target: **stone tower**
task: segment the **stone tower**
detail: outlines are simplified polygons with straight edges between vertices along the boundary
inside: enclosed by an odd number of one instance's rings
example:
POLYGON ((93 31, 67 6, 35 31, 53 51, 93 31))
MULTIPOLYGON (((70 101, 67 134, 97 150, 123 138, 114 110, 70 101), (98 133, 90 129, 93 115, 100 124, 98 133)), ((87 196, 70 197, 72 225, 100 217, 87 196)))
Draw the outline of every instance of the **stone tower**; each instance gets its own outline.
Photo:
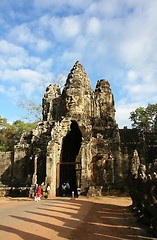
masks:
POLYGON ((120 150, 120 145, 119 130, 115 120, 115 116, 114 99, 108 81, 103 79, 98 81, 94 92, 92 89, 90 81, 82 65, 77 61, 71 70, 67 78, 63 91, 56 85, 49 85, 46 90, 43 100, 43 121, 39 122, 34 130, 29 135, 24 133, 19 144, 15 146, 14 157, 14 163, 13 176, 16 172, 16 179, 12 176, 14 183, 19 184, 21 182, 28 185, 45 182, 51 184, 51 196, 55 196, 60 194, 60 188, 62 183, 68 180, 71 186, 71 190, 75 192, 80 188, 81 194, 92 191, 99 191, 106 186, 116 183, 121 179, 122 172, 120 150), (26 170, 21 173, 20 168, 26 170))
POLYGON ((77 61, 74 65, 68 76, 62 93, 60 93, 59 87, 50 85, 47 89, 43 99, 43 120, 53 126, 51 132, 51 137, 48 142, 47 147, 47 152, 45 157, 46 163, 46 181, 51 183, 52 195, 59 194, 61 183, 67 180, 69 180, 73 190, 76 191, 77 188, 81 188, 82 193, 91 185, 100 186, 106 183, 113 183, 116 178, 114 175, 114 167, 115 159, 112 153, 112 145, 111 147, 108 139, 110 139, 115 136, 114 140, 118 142, 118 129, 115 120, 115 116, 114 101, 110 86, 107 80, 99 80, 96 86, 95 93, 92 89, 90 81, 82 65, 77 61))

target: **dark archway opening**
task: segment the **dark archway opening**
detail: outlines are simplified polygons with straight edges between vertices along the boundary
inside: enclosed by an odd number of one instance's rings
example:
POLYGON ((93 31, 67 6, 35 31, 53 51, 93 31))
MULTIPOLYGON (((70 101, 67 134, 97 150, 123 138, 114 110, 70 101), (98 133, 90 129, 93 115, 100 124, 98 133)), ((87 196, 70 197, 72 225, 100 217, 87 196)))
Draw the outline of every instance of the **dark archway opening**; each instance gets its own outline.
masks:
POLYGON ((45 183, 46 171, 46 158, 45 154, 42 153, 44 152, 41 152, 37 160, 37 183, 41 185, 44 181, 45 183))
MULTIPOLYGON (((77 193, 77 188, 80 187, 81 169, 81 156, 79 155, 79 151, 81 146, 82 140, 82 135, 80 130, 76 121, 72 121, 69 131, 63 140, 61 157, 60 170, 60 187, 65 182, 69 181, 70 187, 70 191, 69 193, 70 195, 73 190, 76 195, 77 193)), ((60 195, 62 194, 60 190, 60 195)))

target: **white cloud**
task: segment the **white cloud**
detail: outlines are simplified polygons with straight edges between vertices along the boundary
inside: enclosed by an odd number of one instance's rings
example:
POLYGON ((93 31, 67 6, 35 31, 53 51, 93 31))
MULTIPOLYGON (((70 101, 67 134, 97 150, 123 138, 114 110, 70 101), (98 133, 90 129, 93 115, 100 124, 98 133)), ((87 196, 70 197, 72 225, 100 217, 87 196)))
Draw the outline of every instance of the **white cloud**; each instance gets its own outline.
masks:
POLYGON ((133 84, 139 77, 139 73, 137 71, 133 70, 129 70, 127 73, 127 82, 133 84))
POLYGON ((137 68, 139 70, 136 70, 136 68, 129 70, 124 78, 124 81, 123 90, 127 92, 130 98, 132 98, 134 102, 135 101, 138 99, 142 99, 144 102, 144 103, 148 102, 149 99, 155 99, 157 100, 156 94, 157 84, 156 78, 157 74, 157 69, 154 68, 154 65, 149 65, 149 63, 148 61, 148 65, 143 65, 143 68, 137 68))
POLYGON ((23 81, 27 81, 27 82, 31 81, 35 81, 35 82, 39 80, 41 78, 41 74, 40 74, 37 72, 33 71, 29 69, 25 69, 13 70, 6 69, 5 71, 1 72, 1 77, 3 80, 4 81, 9 81, 10 83, 14 83, 18 82, 18 83, 23 81))
POLYGON ((75 53, 74 51, 72 52, 65 50, 62 55, 61 58, 62 56, 62 61, 69 61, 74 63, 79 59, 81 58, 81 53, 76 51, 75 53))
POLYGON ((52 17, 50 21, 50 27, 53 35, 55 36, 56 40, 63 42, 68 39, 71 38, 73 38, 79 34, 80 30, 80 18, 79 20, 78 16, 68 16, 70 17, 65 17, 61 18, 57 17, 52 17))
POLYGON ((127 108, 129 107, 125 108, 127 107, 122 105, 117 105, 119 106, 116 108, 116 122, 118 123, 118 127, 121 129, 125 127, 123 126, 128 126, 128 128, 131 128, 131 123, 129 119, 130 113, 132 110, 132 108, 127 108))
POLYGON ((36 51, 43 52, 47 51, 48 50, 52 47, 52 44, 50 43, 51 42, 43 39, 37 39, 39 40, 35 40, 33 44, 34 47, 36 51))
POLYGON ((8 35, 8 38, 11 39, 11 40, 16 42, 19 43, 27 44, 29 41, 30 43, 34 41, 34 37, 29 28, 26 24, 20 24, 22 25, 18 25, 11 29, 11 30, 8 35))
POLYGON ((101 18, 107 18, 114 17, 120 15, 121 11, 122 13, 123 11, 124 4, 123 1, 119 0, 120 1, 114 0, 102 0, 98 1, 91 1, 91 3, 87 10, 87 14, 90 15, 95 15, 100 17, 101 18), (121 6, 119 9, 120 4, 121 6))
MULTIPOLYGON (((49 82, 51 78, 52 81, 52 74, 50 73, 43 74, 39 72, 30 70, 31 69, 19 69, 21 70, 12 72, 12 75, 21 83, 27 82, 28 83, 34 85, 34 87, 36 90, 43 81, 43 83, 45 82, 49 82)), ((10 79, 11 81, 11 78, 10 79)))
MULTIPOLYGON (((36 72, 37 77, 42 73, 52 70, 53 60, 52 58, 48 58, 45 60, 38 57, 36 57, 29 55, 32 53, 25 51, 24 47, 20 47, 5 40, 1 40, 0 43, 0 71, 1 79, 0 81, 7 80, 11 80, 13 76, 15 79, 17 76, 21 77, 21 73, 24 71, 27 79, 28 73, 29 72, 36 72)), ((42 41, 39 47, 42 48, 42 41)))
POLYGON ((136 102, 128 102, 128 99, 122 99, 119 101, 117 101, 116 106, 116 115, 115 113, 117 123, 118 123, 119 128, 123 128, 124 126, 128 126, 128 128, 131 128, 131 123, 132 123, 129 118, 130 116, 130 114, 133 110, 134 112, 136 108, 140 106, 143 107, 147 106, 145 105, 140 101, 136 102))
POLYGON ((87 24, 87 30, 88 34, 90 34, 94 35, 99 36, 99 34, 101 30, 101 24, 98 18, 94 17, 93 17, 91 18, 90 18, 87 24))
POLYGON ((30 97, 34 94, 36 87, 35 89, 35 85, 34 82, 25 82, 21 84, 21 92, 24 92, 27 99, 32 98, 30 97))
POLYGON ((12 86, 9 86, 7 90, 7 93, 8 97, 12 99, 12 101, 17 100, 18 100, 19 94, 19 92, 16 87, 12 86))
POLYGON ((35 8, 39 9, 50 10, 50 8, 53 12, 61 10, 67 8, 67 9, 74 8, 83 9, 90 5, 91 4, 93 0, 85 0, 87 1, 81 0, 74 0, 76 1, 70 0, 44 0, 44 5, 42 0, 34 0, 34 4, 35 8))
POLYGON ((12 43, 5 40, 1 40, 0 43, 0 53, 4 55, 11 56, 17 55, 18 54, 23 55, 25 54, 25 50, 23 48, 13 44, 12 43))
POLYGON ((12 43, 5 40, 1 40, 0 43, 0 63, 1 61, 0 68, 1 70, 8 69, 17 69, 30 66, 32 67, 37 64, 41 61, 39 58, 30 56, 24 48, 25 47, 20 47, 17 45, 12 43))
MULTIPOLYGON (((3 95, 4 93, 4 96, 12 100, 12 102, 14 102, 18 101, 20 94, 19 90, 16 90, 18 89, 14 86, 10 86, 12 85, 6 86, 8 85, 4 86, 2 86, 4 85, 0 86, 0 91, 3 95)), ((5 103, 3 100, 3 104, 5 104, 5 103)))
POLYGON ((82 54, 86 49, 87 48, 88 40, 86 37, 80 34, 80 36, 79 34, 75 40, 74 45, 74 49, 80 49, 80 55, 82 51, 82 54))
POLYGON ((7 95, 8 97, 12 99, 12 101, 19 101, 20 99, 21 98, 26 97, 27 99, 33 97, 34 95, 39 97, 39 101, 41 97, 42 97, 46 87, 51 83, 52 83, 52 78, 50 74, 42 74, 38 72, 30 70, 31 69, 21 69, 16 71, 14 70, 5 70, 4 72, 0 72, 0 77, 2 78, 3 76, 3 82, 2 80, 3 85, 0 86, 0 92, 7 95))
POLYGON ((5 89, 3 85, 0 85, 0 93, 5 94, 6 94, 7 91, 5 89))
POLYGON ((19 44, 28 48, 28 46, 31 50, 40 52, 44 52, 51 48, 52 47, 52 43, 48 40, 43 38, 41 38, 40 33, 39 33, 32 27, 32 30, 31 27, 27 24, 22 24, 17 26, 16 26, 10 30, 10 31, 7 37, 8 37, 9 40, 16 43, 17 44, 19 44), (32 31, 34 30, 35 32, 32 31))
POLYGON ((39 62, 36 66, 35 69, 36 71, 41 73, 45 74, 45 71, 47 73, 51 71, 52 71, 53 61, 54 63, 53 59, 49 58, 47 60, 39 62))

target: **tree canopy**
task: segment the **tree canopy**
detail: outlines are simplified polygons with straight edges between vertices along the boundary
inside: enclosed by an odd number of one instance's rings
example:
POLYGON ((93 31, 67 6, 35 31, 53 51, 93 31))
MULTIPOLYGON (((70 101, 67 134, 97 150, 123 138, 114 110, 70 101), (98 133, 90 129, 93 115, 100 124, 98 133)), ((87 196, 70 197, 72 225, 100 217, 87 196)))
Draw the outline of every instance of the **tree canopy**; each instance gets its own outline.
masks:
POLYGON ((148 106, 146 108, 142 107, 137 108, 136 110, 130 113, 130 115, 129 119, 133 122, 132 125, 133 128, 136 128, 140 130, 147 131, 156 131, 157 129, 157 104, 148 104, 148 106))
POLYGON ((26 123, 20 120, 17 120, 15 121, 11 124, 8 123, 6 118, 2 118, 0 115, 0 151, 2 152, 11 151, 14 149, 14 145, 18 143, 23 132, 28 131, 30 131, 35 127, 36 123, 26 123))

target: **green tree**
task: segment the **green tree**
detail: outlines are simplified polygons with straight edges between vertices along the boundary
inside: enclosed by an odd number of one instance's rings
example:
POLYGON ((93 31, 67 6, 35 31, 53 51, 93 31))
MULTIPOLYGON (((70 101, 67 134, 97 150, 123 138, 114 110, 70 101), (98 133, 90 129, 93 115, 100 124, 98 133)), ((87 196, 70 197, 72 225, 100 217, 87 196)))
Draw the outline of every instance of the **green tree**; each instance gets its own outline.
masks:
POLYGON ((0 151, 13 151, 14 147, 14 145, 18 143, 23 132, 28 131, 30 131, 35 127, 36 123, 26 123, 20 120, 17 120, 10 124, 7 122, 7 119, 3 118, 0 116, 0 151))
POLYGON ((140 130, 147 131, 156 131, 157 129, 157 104, 148 104, 148 106, 146 108, 142 107, 137 108, 136 110, 130 113, 130 115, 129 119, 133 122, 132 125, 133 128, 136 128, 140 130))
POLYGON ((6 128, 8 126, 7 119, 0 116, 0 129, 6 128))

